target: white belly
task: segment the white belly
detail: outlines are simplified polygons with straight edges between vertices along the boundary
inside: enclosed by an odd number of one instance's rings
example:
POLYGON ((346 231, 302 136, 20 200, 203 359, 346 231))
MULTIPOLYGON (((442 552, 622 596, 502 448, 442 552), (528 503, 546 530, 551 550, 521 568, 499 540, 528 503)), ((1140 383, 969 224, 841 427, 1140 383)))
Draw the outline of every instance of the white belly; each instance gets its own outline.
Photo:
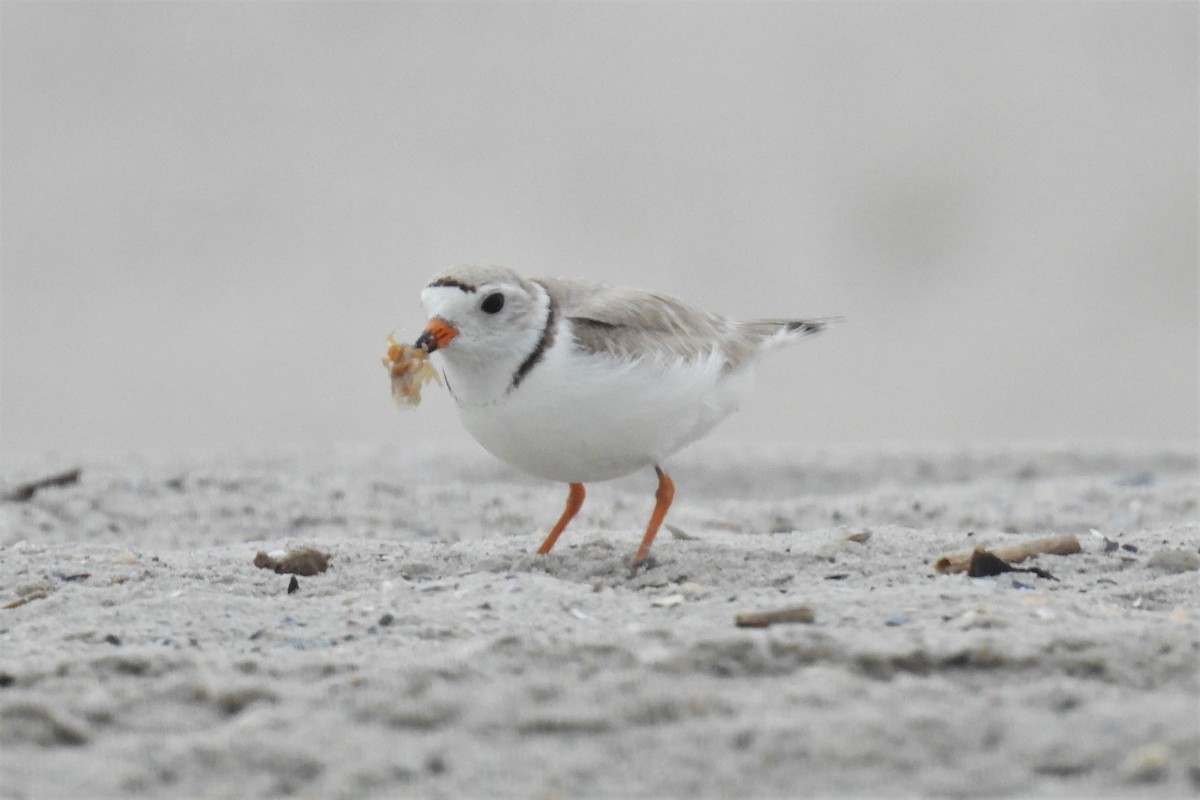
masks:
POLYGON ((630 363, 607 357, 584 356, 564 348, 552 348, 521 385, 494 405, 458 407, 466 429, 492 454, 527 473, 547 479, 568 482, 606 481, 658 463, 709 431, 738 406, 753 384, 751 370, 723 374, 721 358, 699 360, 690 364, 630 363))

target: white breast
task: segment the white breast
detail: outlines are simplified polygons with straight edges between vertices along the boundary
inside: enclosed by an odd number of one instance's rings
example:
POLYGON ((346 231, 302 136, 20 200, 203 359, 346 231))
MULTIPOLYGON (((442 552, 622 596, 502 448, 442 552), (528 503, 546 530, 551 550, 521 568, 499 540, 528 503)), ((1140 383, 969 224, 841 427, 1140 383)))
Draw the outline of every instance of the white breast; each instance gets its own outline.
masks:
POLYGON ((460 415, 467 430, 493 455, 534 476, 566 482, 585 482, 611 479, 658 463, 701 436, 736 409, 753 384, 752 366, 730 374, 723 371, 724 359, 718 355, 690 361, 625 361, 609 356, 586 353, 577 349, 565 322, 560 322, 556 341, 518 387, 493 404, 481 406, 460 405, 460 415))

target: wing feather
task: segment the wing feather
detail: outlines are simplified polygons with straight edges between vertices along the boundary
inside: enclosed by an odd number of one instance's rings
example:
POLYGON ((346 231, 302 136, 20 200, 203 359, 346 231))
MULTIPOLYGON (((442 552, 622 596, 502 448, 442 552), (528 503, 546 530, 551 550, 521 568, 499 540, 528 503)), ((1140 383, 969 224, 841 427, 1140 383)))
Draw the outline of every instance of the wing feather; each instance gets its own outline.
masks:
POLYGON ((736 322, 665 295, 561 278, 536 278, 535 282, 544 288, 570 325, 578 346, 588 351, 627 359, 647 356, 691 360, 710 357, 715 350, 721 352, 727 371, 740 367, 763 345, 785 341, 819 331, 824 323, 819 320, 763 320, 736 322))

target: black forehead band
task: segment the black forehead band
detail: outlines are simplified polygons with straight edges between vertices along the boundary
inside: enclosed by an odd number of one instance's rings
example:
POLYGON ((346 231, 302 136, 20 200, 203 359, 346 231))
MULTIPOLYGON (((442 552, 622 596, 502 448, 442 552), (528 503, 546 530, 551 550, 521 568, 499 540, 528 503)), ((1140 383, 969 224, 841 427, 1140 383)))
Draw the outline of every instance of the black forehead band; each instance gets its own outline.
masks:
POLYGON ((468 284, 449 277, 445 278, 440 278, 430 283, 428 287, 452 287, 457 288, 466 293, 476 293, 477 289, 474 285, 468 284))

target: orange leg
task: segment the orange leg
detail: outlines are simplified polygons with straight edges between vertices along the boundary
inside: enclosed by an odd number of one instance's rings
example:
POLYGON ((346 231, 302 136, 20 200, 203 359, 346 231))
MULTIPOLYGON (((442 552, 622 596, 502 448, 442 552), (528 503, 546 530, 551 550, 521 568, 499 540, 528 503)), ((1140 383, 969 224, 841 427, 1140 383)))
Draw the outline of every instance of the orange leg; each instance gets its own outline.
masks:
POLYGON ((565 508, 561 516, 537 551, 538 555, 549 553, 560 535, 582 506, 585 496, 585 491, 582 483, 571 483, 565 508))
POLYGON ((655 469, 659 479, 659 484, 656 494, 656 505, 650 519, 644 536, 635 556, 631 569, 631 574, 636 573, 637 569, 644 563, 648 556, 651 545, 661 525, 672 502, 675 488, 672 479, 657 465, 655 469))

